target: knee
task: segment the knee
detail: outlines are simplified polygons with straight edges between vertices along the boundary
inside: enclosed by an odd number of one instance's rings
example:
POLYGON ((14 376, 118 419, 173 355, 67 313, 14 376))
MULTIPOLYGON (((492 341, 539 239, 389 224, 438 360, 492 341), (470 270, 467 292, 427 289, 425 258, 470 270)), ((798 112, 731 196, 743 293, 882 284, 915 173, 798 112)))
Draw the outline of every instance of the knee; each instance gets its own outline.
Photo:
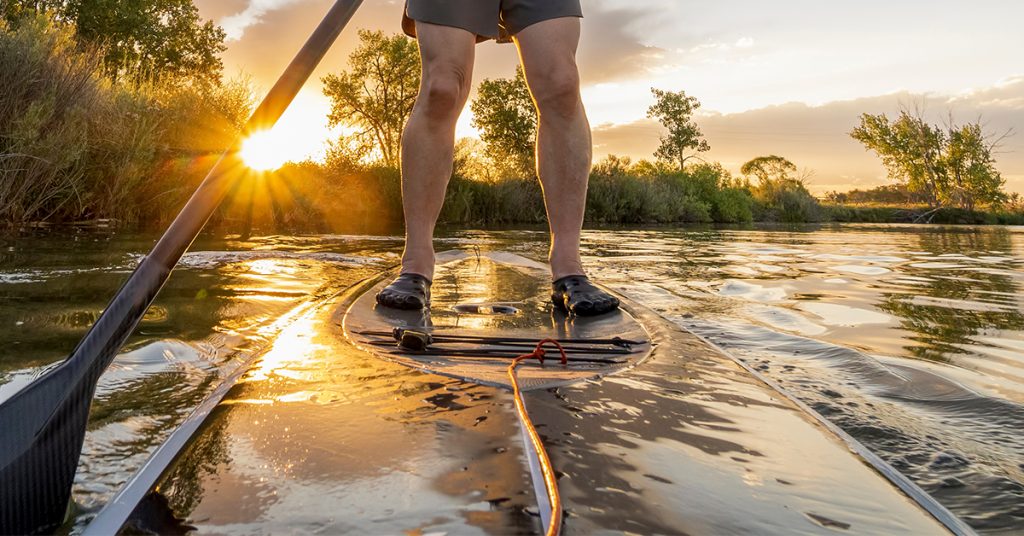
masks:
POLYGON ((446 118, 459 113, 468 95, 468 82, 463 74, 453 69, 442 70, 438 69, 425 74, 418 99, 418 103, 429 116, 436 118, 446 118))
POLYGON ((577 70, 574 64, 541 77, 540 81, 534 83, 534 97, 541 117, 569 118, 575 116, 579 111, 581 103, 580 90, 580 83, 577 70))

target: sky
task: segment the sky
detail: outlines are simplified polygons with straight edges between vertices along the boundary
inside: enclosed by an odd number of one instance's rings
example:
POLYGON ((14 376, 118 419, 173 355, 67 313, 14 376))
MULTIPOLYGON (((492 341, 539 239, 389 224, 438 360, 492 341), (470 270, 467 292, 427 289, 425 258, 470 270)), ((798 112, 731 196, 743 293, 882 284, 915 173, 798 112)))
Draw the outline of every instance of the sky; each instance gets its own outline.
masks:
MULTIPOLYGON (((697 120, 713 150, 704 156, 736 172, 744 161, 771 153, 786 157, 810 175, 809 186, 814 193, 872 187, 889 182, 879 160, 847 135, 862 113, 896 114, 903 107, 921 107, 932 122, 981 120, 993 134, 1015 131, 1001 147, 997 163, 1010 191, 1024 193, 1024 62, 1020 57, 1024 39, 1018 23, 1024 19, 1024 2, 985 0, 860 0, 856 1, 764 0, 582 0, 585 15, 579 55, 583 97, 594 132, 595 160, 611 154, 650 159, 662 132, 658 124, 646 118, 646 109, 654 102, 649 89, 682 90, 702 101, 697 120)), ((223 56, 228 77, 244 73, 262 89, 269 88, 334 0, 195 0, 202 15, 226 28, 228 49, 223 56)), ((328 101, 322 94, 321 76, 345 69, 346 58, 357 45, 356 28, 400 32, 402 0, 367 0, 277 128, 283 140, 288 139, 291 158, 322 155, 325 140, 338 135, 327 128, 328 101)), ((513 44, 478 44, 474 80, 511 76, 518 60, 513 44)), ((457 136, 475 136, 468 107, 460 119, 457 136)))

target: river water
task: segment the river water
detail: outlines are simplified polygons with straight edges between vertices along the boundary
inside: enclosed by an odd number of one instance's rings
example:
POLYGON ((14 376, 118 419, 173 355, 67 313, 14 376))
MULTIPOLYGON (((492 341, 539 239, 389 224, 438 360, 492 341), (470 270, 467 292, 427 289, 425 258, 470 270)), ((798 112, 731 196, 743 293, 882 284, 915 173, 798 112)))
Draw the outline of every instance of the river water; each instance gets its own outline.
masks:
MULTIPOLYGON (((593 276, 713 342, 767 375, 878 453, 979 530, 995 532, 1024 527, 1024 228, 845 225, 820 227, 732 229, 705 228, 603 229, 584 233, 585 260, 593 276)), ((103 504, 218 382, 251 356, 263 353, 301 312, 397 261, 402 242, 396 236, 318 235, 246 238, 205 236, 197 242, 100 385, 74 493, 82 521, 103 504)), ((156 237, 79 231, 0 239, 0 401, 68 354, 156 237)), ((540 230, 448 231, 438 241, 438 249, 507 250, 540 260, 545 256, 546 234, 540 230)))

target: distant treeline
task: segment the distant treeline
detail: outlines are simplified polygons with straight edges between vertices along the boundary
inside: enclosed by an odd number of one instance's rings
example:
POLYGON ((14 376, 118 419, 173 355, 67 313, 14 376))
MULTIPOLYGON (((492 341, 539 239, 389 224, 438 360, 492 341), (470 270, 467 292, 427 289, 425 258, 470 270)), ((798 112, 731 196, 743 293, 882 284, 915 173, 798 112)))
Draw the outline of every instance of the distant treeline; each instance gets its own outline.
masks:
MULTIPOLYGON (((818 200, 796 179, 775 177, 753 184, 745 178, 736 178, 718 164, 694 164, 681 171, 648 162, 632 163, 626 158, 610 157, 596 164, 590 179, 586 219, 589 224, 749 223, 758 222, 794 223, 831 222, 998 224, 1024 224, 1024 206, 982 212, 951 208, 934 211, 926 205, 843 205, 818 200)), ((264 178, 260 191, 236 196, 247 201, 256 199, 255 208, 242 217, 234 209, 223 223, 234 230, 265 229, 292 232, 329 232, 341 229, 370 228, 383 222, 399 225, 402 215, 400 175, 396 168, 385 166, 351 167, 350 163, 330 159, 324 164, 312 162, 289 164, 264 178)), ((541 224, 546 221, 541 189, 536 178, 502 177, 481 181, 474 173, 473 157, 465 155, 466 144, 460 144, 454 173, 450 181, 441 220, 442 224, 461 225, 541 224)))

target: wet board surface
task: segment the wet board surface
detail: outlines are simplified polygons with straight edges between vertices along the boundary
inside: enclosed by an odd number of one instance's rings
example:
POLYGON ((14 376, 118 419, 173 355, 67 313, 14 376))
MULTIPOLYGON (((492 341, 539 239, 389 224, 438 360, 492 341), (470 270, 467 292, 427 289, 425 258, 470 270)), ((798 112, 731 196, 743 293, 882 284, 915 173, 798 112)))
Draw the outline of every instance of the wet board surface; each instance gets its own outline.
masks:
POLYGON ((596 317, 571 317, 553 306, 550 300, 550 272, 546 266, 513 254, 498 252, 479 254, 451 251, 439 254, 429 311, 405 311, 377 306, 375 296, 396 274, 386 275, 354 302, 345 314, 343 322, 346 337, 358 347, 381 358, 424 371, 492 386, 510 388, 506 370, 511 358, 532 351, 538 341, 549 338, 562 341, 570 361, 567 367, 557 363, 557 351, 549 345, 546 363, 526 362, 518 368, 519 384, 524 391, 563 386, 616 373, 639 364, 651 353, 650 337, 641 324, 624 309, 596 317), (434 340, 426 350, 418 352, 400 347, 392 333, 395 328, 429 333, 434 340))

